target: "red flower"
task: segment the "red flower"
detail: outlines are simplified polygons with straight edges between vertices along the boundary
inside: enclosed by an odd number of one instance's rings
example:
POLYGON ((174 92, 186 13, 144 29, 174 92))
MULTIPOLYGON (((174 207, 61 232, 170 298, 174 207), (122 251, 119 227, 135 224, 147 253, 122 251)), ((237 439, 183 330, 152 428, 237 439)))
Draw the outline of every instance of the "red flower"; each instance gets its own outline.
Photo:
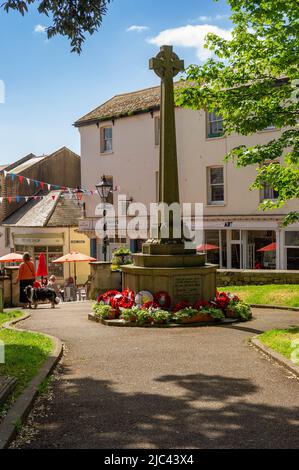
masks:
POLYGON ((191 305, 190 302, 184 301, 179 302, 177 305, 176 305, 174 309, 174 313, 175 313, 186 308, 188 308, 192 307, 192 303, 191 305))
POLYGON ((152 302, 148 302, 144 304, 143 304, 141 308, 141 310, 148 310, 152 308, 156 309, 160 308, 160 305, 158 303, 152 302))
POLYGON ((209 306, 209 302, 207 301, 198 301, 198 302, 194 304, 193 308, 196 310, 201 310, 201 309, 209 306))
POLYGON ((161 291, 163 292, 158 292, 154 297, 154 303, 158 304, 159 307, 163 309, 168 310, 171 306, 171 302, 172 304, 171 298, 167 292, 165 292, 161 291))
POLYGON ((102 302, 108 305, 111 305, 111 300, 114 299, 115 296, 120 294, 121 293, 115 290, 110 290, 105 293, 98 296, 97 301, 98 303, 102 302))
POLYGON ((218 308, 225 311, 231 301, 231 299, 230 295, 224 292, 221 293, 217 292, 215 300, 211 303, 213 304, 218 308))

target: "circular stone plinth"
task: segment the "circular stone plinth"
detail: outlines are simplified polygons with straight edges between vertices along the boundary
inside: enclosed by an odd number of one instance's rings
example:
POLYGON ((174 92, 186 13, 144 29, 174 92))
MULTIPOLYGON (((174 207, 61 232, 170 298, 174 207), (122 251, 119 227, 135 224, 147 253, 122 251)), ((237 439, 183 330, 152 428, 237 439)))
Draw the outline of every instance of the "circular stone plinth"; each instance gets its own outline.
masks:
POLYGON ((241 320, 237 319, 226 319, 221 321, 211 322, 189 323, 179 323, 157 324, 143 324, 143 325, 136 323, 131 322, 127 322, 123 320, 104 320, 98 317, 95 314, 91 313, 87 316, 89 320, 94 322, 103 324, 103 325, 111 327, 148 328, 185 328, 196 327, 219 326, 224 326, 236 323, 240 323, 241 320))

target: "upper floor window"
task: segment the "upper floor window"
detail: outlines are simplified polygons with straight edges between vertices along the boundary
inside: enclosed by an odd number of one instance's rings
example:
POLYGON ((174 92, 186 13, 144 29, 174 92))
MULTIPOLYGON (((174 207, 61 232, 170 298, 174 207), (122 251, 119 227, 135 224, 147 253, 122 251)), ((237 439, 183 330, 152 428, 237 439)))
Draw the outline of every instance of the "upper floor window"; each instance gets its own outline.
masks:
POLYGON ((112 141, 112 127, 105 127, 101 128, 101 153, 108 153, 112 152, 113 148, 112 141))
POLYGON ((208 205, 219 205, 224 204, 224 167, 209 167, 208 170, 208 205))
MULTIPOLYGON (((274 190, 269 184, 266 183, 265 182, 261 191, 261 201, 268 200, 277 200, 279 196, 279 195, 278 191, 274 190)), ((278 165, 279 165, 279 162, 272 162, 274 163, 278 165)), ((271 163, 269 162, 265 164, 267 166, 271 163)))
POLYGON ((207 137, 210 138, 220 137, 223 136, 223 118, 215 111, 207 113, 207 137))
POLYGON ((262 196, 261 194, 262 201, 267 200, 277 200, 279 195, 277 191, 272 188, 267 184, 265 184, 262 190, 262 196))
POLYGON ((160 118, 161 117, 157 116, 154 118, 155 132, 155 146, 159 146, 160 144, 160 118))

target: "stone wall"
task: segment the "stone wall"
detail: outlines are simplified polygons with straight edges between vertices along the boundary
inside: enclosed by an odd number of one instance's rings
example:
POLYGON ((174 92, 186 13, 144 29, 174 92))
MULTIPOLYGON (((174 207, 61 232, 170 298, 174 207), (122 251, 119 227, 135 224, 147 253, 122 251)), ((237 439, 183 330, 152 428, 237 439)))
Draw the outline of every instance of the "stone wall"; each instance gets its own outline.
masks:
POLYGON ((19 284, 15 284, 18 274, 18 267, 5 267, 5 274, 4 278, 1 283, 3 287, 4 307, 19 307, 19 284))
POLYGON ((230 286, 254 285, 285 284, 299 284, 299 271, 290 271, 268 270, 218 270, 217 275, 217 286, 221 287, 230 286))
POLYGON ((112 266, 111 263, 99 262, 90 263, 91 269, 91 283, 88 298, 94 301, 99 293, 104 293, 109 290, 116 290, 121 291, 122 287, 122 276, 120 272, 114 272, 111 270, 112 266))

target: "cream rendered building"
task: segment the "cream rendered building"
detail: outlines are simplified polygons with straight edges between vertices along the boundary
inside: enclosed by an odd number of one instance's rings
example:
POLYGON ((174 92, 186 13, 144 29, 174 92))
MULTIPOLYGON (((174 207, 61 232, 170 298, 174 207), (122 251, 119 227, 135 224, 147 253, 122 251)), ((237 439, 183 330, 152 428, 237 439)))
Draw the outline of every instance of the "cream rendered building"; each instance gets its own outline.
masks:
MULTIPOLYGON (((293 201, 281 209, 263 213, 258 207, 263 198, 275 198, 274 191, 266 187, 264 191, 248 191, 255 178, 256 172, 255 166, 239 169, 232 162, 224 163, 224 157, 228 151, 241 144, 252 145, 265 143, 279 135, 281 131, 271 128, 248 137, 237 135, 226 137, 221 136, 222 126, 221 119, 213 114, 208 114, 204 111, 195 111, 177 108, 176 113, 179 175, 180 180, 181 202, 201 202, 204 206, 204 226, 206 243, 217 245, 221 249, 208 253, 208 261, 219 264, 222 268, 253 269, 258 267, 284 269, 299 269, 299 224, 282 229, 282 220, 289 211, 299 209, 299 200, 293 201), (258 250, 274 242, 278 243, 275 251, 263 254, 258 250)), ((160 89, 156 87, 127 94, 116 96, 77 121, 75 125, 79 130, 81 138, 81 169, 82 187, 94 188, 103 174, 109 176, 121 194, 125 194, 134 201, 149 204, 156 201, 159 161, 159 111, 160 89)), ((100 200, 96 197, 85 197, 86 215, 80 223, 80 229, 92 239, 93 253, 102 258, 101 241, 96 239, 95 230, 97 220, 95 209, 100 200)), ((141 243, 117 239, 111 241, 110 251, 122 244, 126 243, 137 251, 141 243)), ((118 193, 114 192, 114 201, 118 193)))

